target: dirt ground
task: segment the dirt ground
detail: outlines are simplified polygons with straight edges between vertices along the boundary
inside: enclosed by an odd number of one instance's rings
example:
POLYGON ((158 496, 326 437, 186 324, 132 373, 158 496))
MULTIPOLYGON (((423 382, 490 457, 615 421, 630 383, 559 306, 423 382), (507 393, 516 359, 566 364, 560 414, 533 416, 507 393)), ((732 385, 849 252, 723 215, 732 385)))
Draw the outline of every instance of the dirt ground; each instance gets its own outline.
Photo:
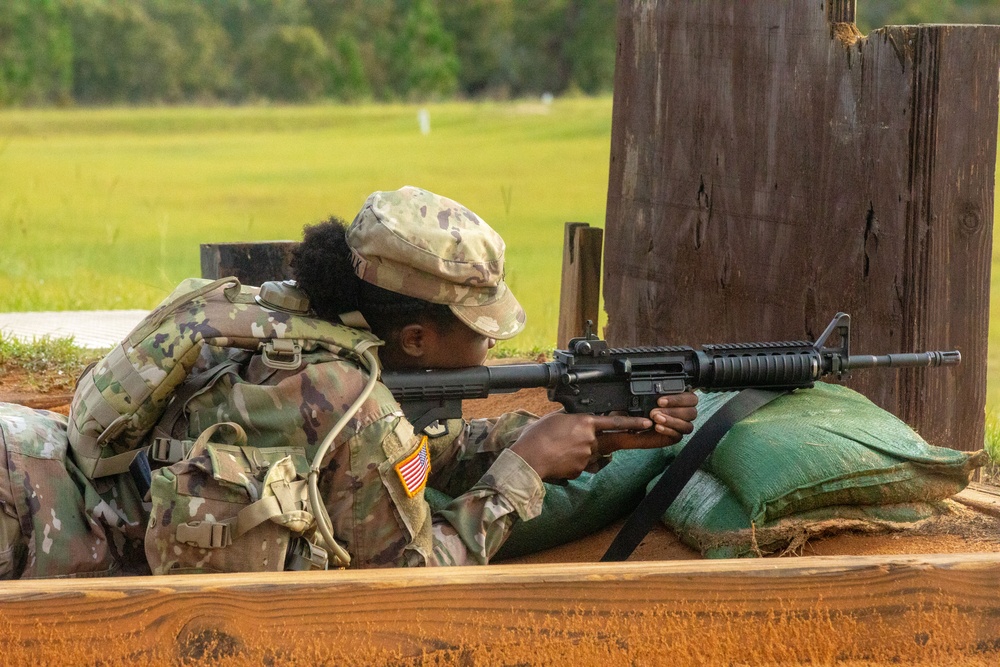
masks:
POLYGON ((0 402, 15 403, 41 409, 51 409, 68 415, 68 405, 71 399, 76 379, 61 371, 50 371, 39 373, 32 373, 21 368, 9 367, 0 367, 0 402))
MULTIPOLYGON (((989 507, 973 506, 948 500, 949 514, 926 522, 916 528, 903 531, 866 534, 851 531, 812 539, 790 555, 882 555, 936 553, 1000 552, 1000 487, 978 484, 977 489, 997 497, 998 503, 991 514, 989 507)), ((74 378, 43 378, 44 383, 18 370, 0 376, 0 402, 10 402, 68 414, 74 378)), ((544 389, 531 389, 509 394, 497 394, 486 399, 467 401, 465 407, 466 418, 488 417, 519 409, 542 415, 559 408, 558 404, 548 402, 544 389)), ((574 562, 598 561, 622 524, 618 522, 587 538, 538 553, 506 561, 510 563, 574 562)), ((630 560, 676 560, 702 558, 699 553, 685 545, 667 528, 661 525, 654 528, 636 550, 630 560)))

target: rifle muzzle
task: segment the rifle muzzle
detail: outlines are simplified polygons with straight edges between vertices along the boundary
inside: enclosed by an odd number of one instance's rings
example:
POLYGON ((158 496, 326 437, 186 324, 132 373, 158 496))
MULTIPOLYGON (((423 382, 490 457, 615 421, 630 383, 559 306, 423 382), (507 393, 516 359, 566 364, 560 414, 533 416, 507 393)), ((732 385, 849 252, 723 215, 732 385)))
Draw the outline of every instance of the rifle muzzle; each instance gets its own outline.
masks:
POLYGON ((845 369, 857 369, 881 367, 930 367, 959 365, 961 361, 961 353, 956 350, 951 351, 932 351, 916 353, 908 353, 877 355, 850 355, 845 369))

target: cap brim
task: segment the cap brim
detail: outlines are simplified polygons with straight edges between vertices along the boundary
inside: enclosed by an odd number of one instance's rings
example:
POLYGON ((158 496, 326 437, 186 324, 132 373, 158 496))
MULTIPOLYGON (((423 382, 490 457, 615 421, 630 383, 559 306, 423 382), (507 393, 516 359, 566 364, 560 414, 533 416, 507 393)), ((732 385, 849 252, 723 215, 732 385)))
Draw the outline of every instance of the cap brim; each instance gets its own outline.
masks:
POLYGON ((499 286, 500 294, 498 298, 486 305, 461 305, 449 304, 450 309, 461 321, 475 331, 485 336, 498 340, 503 340, 511 338, 518 334, 524 328, 526 321, 526 315, 523 309, 505 283, 501 282, 499 286))

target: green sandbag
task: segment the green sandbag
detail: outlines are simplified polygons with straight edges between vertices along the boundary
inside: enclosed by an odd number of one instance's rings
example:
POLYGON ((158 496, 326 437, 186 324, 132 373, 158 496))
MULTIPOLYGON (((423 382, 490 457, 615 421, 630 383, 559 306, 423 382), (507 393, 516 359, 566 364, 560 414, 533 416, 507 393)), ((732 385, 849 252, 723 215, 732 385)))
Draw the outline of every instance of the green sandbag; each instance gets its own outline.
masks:
MULTIPOLYGON (((779 546, 783 535, 810 530, 803 526, 840 519, 873 524, 903 524, 933 516, 936 506, 929 504, 954 495, 967 485, 970 472, 985 462, 984 453, 966 453, 929 445, 901 421, 856 392, 840 386, 818 383, 814 389, 800 390, 777 399, 732 427, 700 471, 662 518, 684 541, 710 556, 746 555, 754 550, 750 533, 755 531, 758 549, 765 533, 779 546), (786 518, 786 524, 776 530, 777 523, 786 518)), ((704 394, 699 405, 698 427, 734 394, 704 394)), ((686 440, 674 447, 684 447, 686 440)))
MULTIPOLYGON (((649 481, 661 473, 674 456, 674 450, 669 448, 649 450, 623 450, 615 453, 610 463, 596 474, 585 473, 564 485, 546 484, 546 494, 541 515, 529 521, 520 521, 515 524, 510 536, 493 560, 500 560, 537 552, 581 538, 605 527, 631 511, 643 497, 649 481)), ((434 489, 426 488, 425 498, 433 510, 443 508, 452 498, 434 489)))
POLYGON ((864 532, 894 530, 914 527, 920 522, 941 515, 947 511, 942 503, 915 502, 875 506, 836 506, 819 508, 786 516, 776 520, 754 525, 733 493, 713 476, 699 469, 664 515, 663 520, 683 542, 708 558, 731 558, 759 556, 789 551, 797 551, 811 538, 839 533, 848 530, 864 532))

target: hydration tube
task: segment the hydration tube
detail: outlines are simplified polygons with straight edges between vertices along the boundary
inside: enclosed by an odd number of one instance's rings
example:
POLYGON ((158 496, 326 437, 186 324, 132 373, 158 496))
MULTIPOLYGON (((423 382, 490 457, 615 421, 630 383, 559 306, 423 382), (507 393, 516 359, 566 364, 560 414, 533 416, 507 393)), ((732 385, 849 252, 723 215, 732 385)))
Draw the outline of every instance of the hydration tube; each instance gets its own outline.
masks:
POLYGON ((362 352, 362 358, 369 372, 369 378, 361 393, 324 439, 316 453, 308 477, 308 494, 311 510, 316 520, 318 529, 336 564, 341 567, 347 567, 350 563, 350 554, 334 540, 332 523, 318 488, 318 480, 321 463, 336 438, 369 397, 378 381, 378 362, 369 349, 362 352))

